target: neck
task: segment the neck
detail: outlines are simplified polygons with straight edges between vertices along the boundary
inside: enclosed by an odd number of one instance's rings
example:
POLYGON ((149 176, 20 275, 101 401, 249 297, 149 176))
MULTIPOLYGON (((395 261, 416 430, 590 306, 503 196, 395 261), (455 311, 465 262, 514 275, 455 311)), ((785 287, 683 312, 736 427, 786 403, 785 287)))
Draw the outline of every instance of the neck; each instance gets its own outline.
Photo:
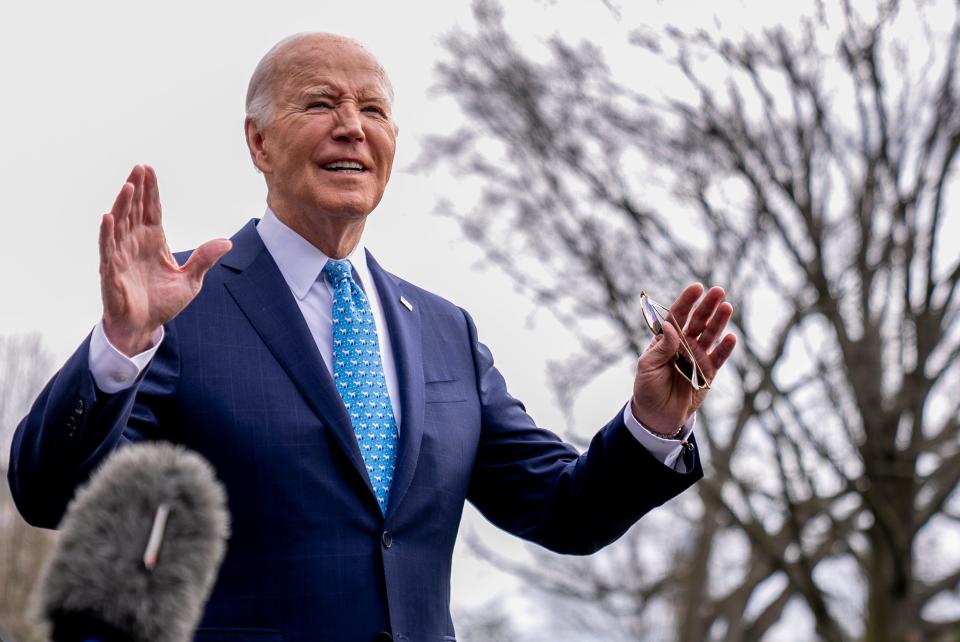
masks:
POLYGON ((333 259, 344 259, 356 248, 360 241, 365 226, 366 216, 291 215, 289 211, 276 208, 273 204, 268 202, 272 210, 278 218, 282 222, 304 238, 327 256, 333 259))

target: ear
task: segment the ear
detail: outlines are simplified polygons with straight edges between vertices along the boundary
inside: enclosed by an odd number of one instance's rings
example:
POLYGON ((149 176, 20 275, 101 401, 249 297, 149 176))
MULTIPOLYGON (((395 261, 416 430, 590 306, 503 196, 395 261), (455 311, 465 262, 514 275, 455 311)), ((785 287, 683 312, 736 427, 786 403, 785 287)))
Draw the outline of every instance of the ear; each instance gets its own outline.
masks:
POLYGON ((259 170, 265 174, 270 173, 270 164, 265 145, 265 139, 264 132, 257 125, 252 118, 247 117, 244 122, 246 139, 251 158, 254 164, 259 170))

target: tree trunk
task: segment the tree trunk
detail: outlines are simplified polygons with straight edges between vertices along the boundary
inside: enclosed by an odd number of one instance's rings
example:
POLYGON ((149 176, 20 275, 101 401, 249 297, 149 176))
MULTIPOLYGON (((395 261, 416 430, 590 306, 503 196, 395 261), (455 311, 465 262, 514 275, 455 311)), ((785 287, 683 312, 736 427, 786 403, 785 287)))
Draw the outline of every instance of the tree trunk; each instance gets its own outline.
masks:
MULTIPOLYGON (((867 531, 870 547, 869 568, 864 569, 868 582, 868 598, 864 637, 864 642, 900 642, 911 639, 908 635, 909 623, 917 620, 917 614, 911 612, 910 591, 912 576, 911 538, 899 543, 878 517, 867 531)), ((911 480, 887 479, 881 481, 882 487, 877 495, 902 518, 902 533, 906 533, 910 521, 912 498, 911 480)))

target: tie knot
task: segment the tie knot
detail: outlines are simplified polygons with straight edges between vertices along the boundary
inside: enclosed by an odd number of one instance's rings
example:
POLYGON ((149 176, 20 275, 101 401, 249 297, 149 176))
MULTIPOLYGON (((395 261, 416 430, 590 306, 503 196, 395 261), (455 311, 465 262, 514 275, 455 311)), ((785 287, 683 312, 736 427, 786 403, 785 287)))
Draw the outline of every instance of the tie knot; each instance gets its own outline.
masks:
POLYGON ((349 260, 337 260, 329 259, 325 265, 322 271, 329 282, 335 287, 345 279, 352 279, 352 265, 349 260))

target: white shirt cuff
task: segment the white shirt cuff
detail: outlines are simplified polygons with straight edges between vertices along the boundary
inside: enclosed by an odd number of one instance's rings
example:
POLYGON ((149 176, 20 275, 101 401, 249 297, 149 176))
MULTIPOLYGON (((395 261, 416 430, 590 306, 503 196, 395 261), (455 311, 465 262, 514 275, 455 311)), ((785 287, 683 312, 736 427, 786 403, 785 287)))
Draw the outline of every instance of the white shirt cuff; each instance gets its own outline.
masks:
POLYGON ((116 393, 130 388, 152 359, 164 337, 164 331, 162 325, 151 339, 152 347, 132 357, 128 357, 111 344, 105 333, 102 318, 93 331, 90 342, 88 364, 92 376, 98 388, 107 393, 116 393))
POLYGON ((693 431, 696 421, 696 413, 691 414, 683 425, 679 434, 673 438, 666 438, 659 436, 645 426, 634 417, 631 408, 631 404, 627 403, 624 409, 623 419, 627 428, 639 443, 643 446, 658 460, 668 467, 682 473, 688 472, 687 467, 682 458, 684 443, 693 431))

